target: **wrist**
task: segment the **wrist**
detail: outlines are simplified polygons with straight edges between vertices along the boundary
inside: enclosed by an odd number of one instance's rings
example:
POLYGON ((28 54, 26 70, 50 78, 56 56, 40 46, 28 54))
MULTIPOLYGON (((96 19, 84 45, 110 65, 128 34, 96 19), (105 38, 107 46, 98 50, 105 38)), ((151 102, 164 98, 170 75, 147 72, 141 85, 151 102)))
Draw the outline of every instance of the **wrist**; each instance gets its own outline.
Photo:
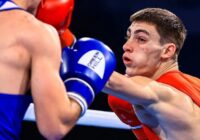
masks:
POLYGON ((81 116, 82 115, 83 115, 87 109, 91 104, 93 101, 95 97, 95 94, 93 88, 85 81, 81 79, 77 78, 68 78, 68 79, 64 81, 66 88, 68 92, 67 92, 69 97, 75 100, 80 106, 82 110, 81 116))
POLYGON ((67 92, 67 93, 69 97, 70 98, 77 103, 78 103, 81 109, 80 117, 81 116, 83 116, 88 108, 88 107, 87 103, 83 97, 78 94, 74 92, 67 92))

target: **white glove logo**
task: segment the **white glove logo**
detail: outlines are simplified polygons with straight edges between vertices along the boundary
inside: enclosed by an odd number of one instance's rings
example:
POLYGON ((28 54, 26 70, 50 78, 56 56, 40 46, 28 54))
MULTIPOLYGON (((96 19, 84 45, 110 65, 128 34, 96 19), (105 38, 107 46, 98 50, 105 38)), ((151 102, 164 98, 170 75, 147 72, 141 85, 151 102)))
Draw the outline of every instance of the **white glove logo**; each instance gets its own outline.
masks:
POLYGON ((105 69, 105 59, 103 54, 101 54, 103 53, 97 50, 92 50, 90 51, 89 51, 86 53, 79 59, 78 64, 84 65, 85 66, 91 69, 98 74, 101 79, 103 79, 103 77, 105 69))

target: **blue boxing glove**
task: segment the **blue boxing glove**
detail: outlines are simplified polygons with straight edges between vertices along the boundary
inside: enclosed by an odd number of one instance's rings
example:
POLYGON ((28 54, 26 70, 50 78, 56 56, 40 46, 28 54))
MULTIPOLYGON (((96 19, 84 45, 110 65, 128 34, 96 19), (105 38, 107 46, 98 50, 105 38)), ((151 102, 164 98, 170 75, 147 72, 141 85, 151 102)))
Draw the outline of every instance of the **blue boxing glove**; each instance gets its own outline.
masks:
POLYGON ((85 37, 80 39, 75 43, 73 48, 65 47, 62 52, 62 64, 60 70, 60 74, 64 82, 68 92, 69 97, 72 98, 77 101, 80 105, 82 109, 82 115, 84 114, 88 107, 89 106, 90 106, 94 99, 96 94, 97 94, 102 90, 110 76, 114 70, 116 66, 116 61, 115 56, 111 49, 106 45, 102 42, 95 39, 85 37))

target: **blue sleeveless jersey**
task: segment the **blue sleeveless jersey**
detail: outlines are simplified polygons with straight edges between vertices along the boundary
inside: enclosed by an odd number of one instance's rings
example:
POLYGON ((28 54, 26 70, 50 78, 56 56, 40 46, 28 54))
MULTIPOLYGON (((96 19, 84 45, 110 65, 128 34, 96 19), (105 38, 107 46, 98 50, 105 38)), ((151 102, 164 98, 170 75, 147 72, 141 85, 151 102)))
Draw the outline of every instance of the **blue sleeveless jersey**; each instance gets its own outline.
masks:
POLYGON ((0 0, 0 11, 6 11, 15 9, 19 9, 24 10, 21 8, 12 1, 10 0, 0 0))
POLYGON ((21 131, 21 129, 23 118, 27 109, 29 105, 32 101, 32 99, 30 95, 17 95, 0 93, 0 140, 17 140, 19 139, 19 135, 21 131))
MULTIPOLYGON (((25 113, 29 105, 32 101, 32 100, 31 96, 27 95, 16 95, 4 93, 0 93, 0 140, 19 140, 19 136, 21 131, 22 123, 25 113)), ((0 12, 2 11, 6 11, 16 9, 24 10, 18 6, 13 2, 10 0, 0 0, 0 12)))

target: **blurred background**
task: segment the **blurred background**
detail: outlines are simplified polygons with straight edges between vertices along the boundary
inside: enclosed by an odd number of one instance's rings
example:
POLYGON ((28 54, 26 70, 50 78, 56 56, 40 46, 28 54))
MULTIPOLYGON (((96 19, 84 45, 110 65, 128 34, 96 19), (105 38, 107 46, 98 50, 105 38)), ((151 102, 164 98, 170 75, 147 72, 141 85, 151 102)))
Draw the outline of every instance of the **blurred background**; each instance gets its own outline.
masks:
MULTIPOLYGON (((100 40, 112 48, 117 58, 117 67, 116 71, 124 74, 124 66, 121 59, 122 53, 122 46, 125 42, 126 31, 128 26, 130 25, 129 18, 130 15, 138 10, 148 7, 158 7, 167 9, 173 12, 182 19, 188 31, 188 35, 186 41, 179 58, 179 62, 180 68, 183 72, 194 75, 200 78, 200 47, 199 43, 200 39, 200 1, 194 0, 75 0, 75 7, 70 27, 71 31, 75 34, 77 38, 84 37, 92 37, 100 40)), ((96 127, 89 127, 76 125, 73 129, 63 140, 80 140, 84 139, 91 140, 99 140, 103 139, 106 140, 110 139, 115 140, 134 140, 135 138, 131 131, 119 129, 102 128, 96 127)), ((44 138, 39 134, 36 126, 34 122, 24 122, 23 127, 22 136, 21 136, 23 140, 43 140, 44 138)), ((100 110, 107 111, 111 111, 107 103, 107 94, 98 94, 90 109, 100 110)))

